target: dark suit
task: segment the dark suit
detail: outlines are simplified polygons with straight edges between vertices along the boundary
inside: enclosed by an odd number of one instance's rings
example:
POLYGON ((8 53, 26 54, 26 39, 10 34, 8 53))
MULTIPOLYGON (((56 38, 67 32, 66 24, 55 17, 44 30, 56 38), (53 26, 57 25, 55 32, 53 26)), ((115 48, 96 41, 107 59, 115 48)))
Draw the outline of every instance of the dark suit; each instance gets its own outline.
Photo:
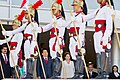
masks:
POLYGON ((115 73, 110 73, 109 75, 109 79, 120 79, 120 72, 119 74, 118 72, 119 76, 117 77, 113 74, 115 73))
MULTIPOLYGON (((1 53, 0 54, 0 59, 2 64, 4 75, 5 78, 10 78, 11 74, 10 64, 9 63, 9 58, 7 54, 7 58, 8 60, 7 65, 5 62, 3 57, 1 53)), ((1 68, 0 69, 0 79, 2 79, 2 75, 1 68)))
MULTIPOLYGON (((45 58, 42 58, 43 64, 45 70, 46 76, 46 78, 50 78, 51 77, 53 72, 52 67, 53 62, 51 58, 49 56, 48 59, 48 63, 47 65, 44 59, 45 58)), ((40 79, 44 79, 44 75, 42 69, 39 57, 37 60, 36 70, 37 74, 37 78, 39 76, 42 78, 40 79)))
MULTIPOLYGON (((93 78, 94 78, 99 74, 95 72, 94 73, 93 71, 91 76, 89 72, 88 71, 90 79, 93 78)), ((84 74, 84 78, 83 76, 84 79, 88 79, 87 76, 87 74, 84 74)))

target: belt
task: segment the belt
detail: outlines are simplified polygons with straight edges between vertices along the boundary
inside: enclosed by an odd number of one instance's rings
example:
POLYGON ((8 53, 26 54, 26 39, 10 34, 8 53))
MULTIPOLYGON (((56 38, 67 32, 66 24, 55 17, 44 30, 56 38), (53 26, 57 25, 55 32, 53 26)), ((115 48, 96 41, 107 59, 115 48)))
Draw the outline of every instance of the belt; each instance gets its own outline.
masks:
POLYGON ((24 39, 27 40, 32 40, 33 37, 32 34, 26 34, 28 33, 24 34, 24 39))
POLYGON ((56 37, 57 34, 58 36, 58 32, 56 33, 57 32, 52 32, 51 30, 50 34, 50 38, 56 37))
POLYGON ((79 33, 79 31, 80 27, 76 27, 76 30, 75 27, 71 27, 69 31, 69 35, 70 37, 77 36, 76 31, 77 30, 78 35, 79 33))
POLYGON ((72 33, 73 33, 77 30, 78 33, 80 28, 81 27, 76 27, 76 30, 75 27, 70 27, 70 28, 69 32, 72 33))
POLYGON ((69 33, 70 38, 71 37, 76 36, 78 35, 74 32, 75 33, 69 33))
POLYGON ((15 50, 15 49, 17 46, 17 42, 10 42, 10 50, 15 50))
POLYGON ((95 26, 96 24, 95 31, 96 32, 102 31, 104 33, 106 29, 106 20, 95 20, 95 26))

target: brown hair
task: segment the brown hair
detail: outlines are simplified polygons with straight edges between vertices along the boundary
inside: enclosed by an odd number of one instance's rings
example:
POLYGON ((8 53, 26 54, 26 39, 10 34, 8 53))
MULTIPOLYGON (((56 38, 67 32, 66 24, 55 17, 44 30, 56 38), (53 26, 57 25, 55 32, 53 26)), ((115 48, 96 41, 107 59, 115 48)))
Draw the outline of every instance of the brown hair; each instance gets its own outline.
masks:
POLYGON ((67 54, 68 55, 70 56, 70 60, 72 60, 72 58, 70 52, 65 52, 65 58, 67 54))

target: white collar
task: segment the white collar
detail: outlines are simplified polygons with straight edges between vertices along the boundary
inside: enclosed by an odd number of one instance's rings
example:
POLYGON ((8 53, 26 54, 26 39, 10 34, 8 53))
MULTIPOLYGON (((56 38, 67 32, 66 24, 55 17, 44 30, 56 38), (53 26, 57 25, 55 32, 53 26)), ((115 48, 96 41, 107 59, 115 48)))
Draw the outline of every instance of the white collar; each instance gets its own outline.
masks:
POLYGON ((3 53, 1 53, 3 57, 3 59, 5 59, 5 56, 6 56, 7 60, 8 58, 7 58, 7 54, 3 54, 3 53), (4 56, 4 55, 6 55, 4 56))
POLYGON ((114 74, 117 78, 119 76, 118 72, 114 72, 114 74))
POLYGON ((1 53, 3 57, 5 55, 6 56, 8 55, 1 53))
POLYGON ((48 60, 48 57, 44 57, 45 60, 47 58, 48 60))

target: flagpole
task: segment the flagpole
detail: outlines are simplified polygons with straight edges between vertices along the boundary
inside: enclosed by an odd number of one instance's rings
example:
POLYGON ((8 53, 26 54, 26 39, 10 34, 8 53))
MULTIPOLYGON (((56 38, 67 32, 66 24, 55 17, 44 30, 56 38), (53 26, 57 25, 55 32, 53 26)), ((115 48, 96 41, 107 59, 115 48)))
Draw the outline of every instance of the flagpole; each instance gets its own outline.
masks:
MULTIPOLYGON (((82 54, 82 58, 86 72, 88 79, 89 79, 88 69, 87 68, 84 56, 83 52, 82 54)), ((77 36, 77 42, 78 42, 77 44, 79 47, 80 43, 80 39, 78 35, 77 30, 75 24, 75 22, 73 22, 73 24, 75 28, 75 32, 77 36)), ((67 3, 70 10, 70 15, 73 16, 72 11, 70 7, 70 4, 68 0, 67 1, 67 3)), ((80 53, 81 53, 81 52, 80 51, 80 53)))
MULTIPOLYGON (((56 37, 58 41, 59 48, 60 54, 62 65, 64 71, 66 72, 64 68, 64 61, 63 63, 62 53, 60 48, 60 44, 59 40, 56 29, 56 22, 54 22, 54 26, 56 35, 56 37)), ((54 18, 54 15, 53 15, 51 7, 50 7, 50 11, 52 15, 52 19, 56 20, 54 18)), ((50 5, 50 0, 48 0, 49 4, 50 5)), ((55 1, 56 1, 57 0, 55 0, 55 1)))
MULTIPOLYGON (((13 63, 15 67, 16 74, 19 80, 19 75, 14 61, 11 50, 10 51, 10 46, 7 40, 7 39, 6 35, 4 35, 8 48, 10 52, 10 55, 12 59, 13 63)), ((4 32, 5 30, 0 20, 1 27, 4 32)))
POLYGON ((5 76, 4 78, 4 73, 1 61, 0 59, 0 65, 3 78, 4 80, 5 76))

